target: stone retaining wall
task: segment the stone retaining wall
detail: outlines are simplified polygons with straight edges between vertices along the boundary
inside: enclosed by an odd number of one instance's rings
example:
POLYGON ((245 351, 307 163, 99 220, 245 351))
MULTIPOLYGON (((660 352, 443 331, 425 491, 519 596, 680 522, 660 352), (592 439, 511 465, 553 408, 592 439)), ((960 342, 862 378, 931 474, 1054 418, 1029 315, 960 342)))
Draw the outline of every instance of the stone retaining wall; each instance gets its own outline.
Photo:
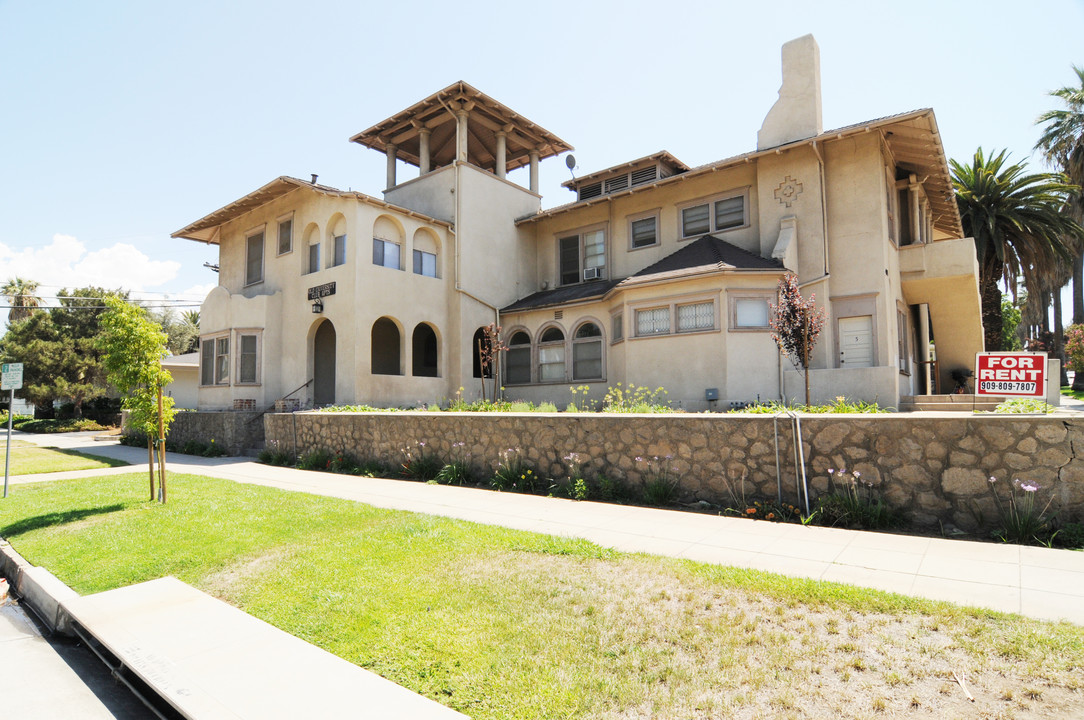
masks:
MULTIPOLYGON (((558 479, 568 474, 565 457, 575 451, 585 460, 586 476, 602 475, 641 487, 649 464, 635 459, 671 456, 670 465, 683 501, 701 500, 732 506, 746 498, 777 496, 776 421, 772 416, 752 415, 485 414, 406 412, 372 413, 303 413, 265 415, 266 446, 302 453, 318 448, 396 464, 403 460, 403 450, 425 441, 427 450, 447 459, 460 441, 478 470, 491 474, 502 450, 514 448, 541 473, 558 479)), ((801 426, 808 481, 813 494, 829 490, 829 469, 854 469, 880 489, 893 507, 904 511, 916 526, 954 525, 970 530, 999 517, 988 477, 1038 482, 1042 503, 1053 494, 1053 504, 1064 521, 1084 521, 1084 461, 1074 451, 1084 443, 1084 420, 1065 416, 992 416, 928 417, 888 414, 802 416, 801 426)), ((778 421, 779 473, 786 501, 797 502, 792 426, 785 416, 778 421)))
MULTIPOLYGON (((176 414, 168 434, 168 441, 179 446, 193 440, 209 444, 213 439, 215 444, 225 449, 229 455, 243 455, 247 451, 262 447, 264 439, 264 423, 260 421, 261 412, 209 412, 181 411, 176 414)), ((131 429, 127 421, 129 411, 124 411, 121 430, 125 434, 130 434, 131 429)))

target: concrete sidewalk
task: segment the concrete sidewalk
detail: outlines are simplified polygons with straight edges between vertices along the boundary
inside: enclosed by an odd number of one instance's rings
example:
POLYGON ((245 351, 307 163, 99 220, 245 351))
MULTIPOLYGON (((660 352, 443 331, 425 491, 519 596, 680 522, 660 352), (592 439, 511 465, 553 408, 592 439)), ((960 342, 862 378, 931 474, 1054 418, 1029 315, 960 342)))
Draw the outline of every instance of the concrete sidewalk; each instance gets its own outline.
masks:
MULTIPOLYGON (((406 510, 554 535, 583 538, 616 549, 774 572, 796 577, 834 581, 909 595, 1014 613, 1041 619, 1064 619, 1084 626, 1084 552, 763 522, 675 511, 549 498, 397 480, 365 478, 267 466, 245 458, 201 458, 170 453, 166 456, 171 472, 188 472, 235 481, 352 500, 383 508, 406 510)), ((146 450, 97 441, 89 434, 60 436, 20 434, 20 438, 37 444, 71 448, 141 464, 146 473, 146 450)), ((14 493, 23 483, 138 471, 138 467, 13 477, 14 493)))

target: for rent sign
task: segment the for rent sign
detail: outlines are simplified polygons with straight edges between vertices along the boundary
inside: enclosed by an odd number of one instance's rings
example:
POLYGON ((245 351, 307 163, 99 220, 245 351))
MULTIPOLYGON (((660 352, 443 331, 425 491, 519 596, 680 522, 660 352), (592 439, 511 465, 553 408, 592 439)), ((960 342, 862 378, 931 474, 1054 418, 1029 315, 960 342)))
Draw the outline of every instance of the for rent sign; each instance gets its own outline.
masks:
POLYGON ((1046 396, 1047 364, 1047 353, 1025 353, 999 352, 997 353, 978 353, 976 361, 977 374, 976 383, 976 395, 1027 397, 1042 397, 1046 396))

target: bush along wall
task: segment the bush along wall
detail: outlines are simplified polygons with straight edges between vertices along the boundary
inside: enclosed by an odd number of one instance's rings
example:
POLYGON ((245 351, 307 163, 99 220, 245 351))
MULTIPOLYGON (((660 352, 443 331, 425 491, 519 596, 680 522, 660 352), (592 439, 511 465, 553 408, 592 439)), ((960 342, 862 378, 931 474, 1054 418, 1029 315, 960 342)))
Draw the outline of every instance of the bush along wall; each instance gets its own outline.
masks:
MULTIPOLYGON (((776 499, 781 487, 784 505, 800 505, 795 469, 792 427, 786 418, 758 415, 475 414, 411 412, 371 413, 302 413, 267 415, 264 419, 267 448, 294 458, 320 450, 330 457, 345 455, 388 468, 401 468, 409 453, 422 449, 434 458, 464 457, 477 477, 492 477, 510 452, 543 479, 567 479, 575 475, 621 487, 617 494, 639 496, 665 494, 670 501, 754 510, 756 499, 776 499)), ((1084 521, 1084 460, 1074 451, 1084 443, 1084 422, 1062 416, 1031 417, 971 416, 936 418, 894 415, 803 416, 802 435, 808 485, 813 499, 831 494, 884 503, 884 508, 915 527, 987 531, 998 527, 1013 495, 1025 484, 1046 514, 1065 524, 1084 521)))

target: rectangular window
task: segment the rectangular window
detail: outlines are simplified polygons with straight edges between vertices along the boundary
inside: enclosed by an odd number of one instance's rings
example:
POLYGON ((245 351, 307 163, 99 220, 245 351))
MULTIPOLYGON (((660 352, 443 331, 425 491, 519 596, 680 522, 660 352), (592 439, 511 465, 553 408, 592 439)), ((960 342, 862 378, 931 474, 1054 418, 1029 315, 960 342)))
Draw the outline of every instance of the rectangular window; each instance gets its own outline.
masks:
POLYGON ((657 218, 653 216, 632 221, 631 226, 631 247, 634 249, 655 245, 658 241, 657 230, 657 218))
POLYGON ((623 339, 623 313, 618 313, 612 317, 612 334, 611 332, 612 341, 615 342, 623 339))
POLYGON ((346 235, 340 235, 333 238, 333 261, 332 266, 340 266, 346 264, 346 235))
POLYGON ((436 277, 436 254, 418 250, 413 250, 413 259, 414 273, 420 275, 431 277, 436 277))
POLYGON ((215 343, 214 339, 202 340, 201 347, 201 375, 200 384, 204 386, 210 386, 214 384, 214 370, 215 364, 214 355, 215 343))
POLYGON ((246 240, 246 262, 245 285, 252 285, 263 281, 263 270, 264 234, 261 230, 261 232, 248 236, 246 240))
POLYGON ((669 307, 663 307, 636 311, 636 332, 637 336, 646 336, 669 333, 670 329, 670 312, 669 307))
POLYGON ((573 380, 603 378, 602 363, 602 338, 573 343, 573 380))
POLYGON ((373 245, 373 264, 397 270, 401 269, 400 258, 400 246, 392 242, 376 238, 374 238, 373 245))
POLYGON ((238 383, 245 384, 257 384, 257 335, 243 334, 239 336, 239 360, 238 383))
POLYGON ((309 254, 308 273, 316 273, 320 268, 320 248, 319 243, 314 243, 309 246, 309 254))
POLYGON ((512 347, 505 352, 506 371, 505 382, 510 385, 525 384, 530 383, 531 369, 531 348, 527 347, 512 347))
POLYGON ((677 305, 677 332, 685 332, 708 329, 713 329, 715 324, 714 319, 714 302, 681 305, 677 305))
POLYGON ((606 262, 605 253, 605 233, 602 229, 584 232, 578 235, 561 238, 558 240, 560 285, 568 285, 590 280, 602 279, 605 275, 604 270, 606 262))
POLYGON ((278 254, 281 255, 292 251, 292 218, 280 221, 278 225, 278 254))
POLYGON ((907 319, 904 312, 897 310, 898 348, 898 364, 900 372, 906 374, 910 372, 907 342, 907 319))
POLYGON ((214 368, 214 385, 220 385, 229 384, 229 337, 221 337, 215 339, 214 368))
POLYGON ((560 238, 560 285, 574 284, 580 282, 579 245, 579 236, 560 238))
POLYGON ((734 326, 738 328, 769 328, 769 302, 767 298, 735 298, 734 303, 734 326))
POLYGON ((565 380, 565 349, 563 345, 548 347, 540 347, 539 352, 539 380, 542 382, 553 381, 561 381, 565 380))
POLYGON ((687 238, 743 227, 747 224, 746 215, 746 193, 713 199, 701 204, 681 209, 682 238, 687 238))

